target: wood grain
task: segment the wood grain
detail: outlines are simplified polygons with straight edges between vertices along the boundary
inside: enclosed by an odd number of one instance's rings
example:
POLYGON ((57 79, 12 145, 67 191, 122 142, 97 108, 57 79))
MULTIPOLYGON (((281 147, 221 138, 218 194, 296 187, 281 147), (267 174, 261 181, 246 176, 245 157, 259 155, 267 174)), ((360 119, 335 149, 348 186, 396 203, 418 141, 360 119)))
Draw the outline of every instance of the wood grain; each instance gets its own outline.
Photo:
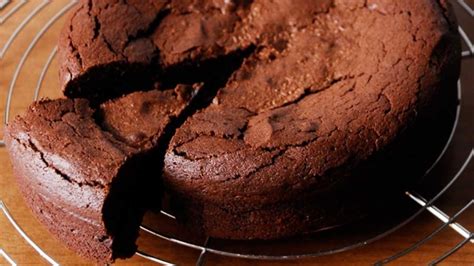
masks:
MULTIPOLYGON (((328 256, 290 261, 263 261, 232 258, 210 254, 205 257, 206 265, 363 265, 370 265, 381 259, 388 257, 414 244, 442 224, 429 213, 425 212, 416 219, 385 238, 360 248, 328 256)), ((7 154, 4 148, 0 148, 0 199, 4 201, 17 221, 29 236, 53 258, 64 265, 87 265, 91 264, 71 252, 47 232, 43 226, 36 221, 24 203, 17 189, 7 154)), ((472 150, 474 130, 474 58, 463 61, 463 84, 465 84, 460 122, 452 144, 436 169, 438 175, 454 176, 472 150)), ((60 18, 39 40, 27 58, 15 84, 12 100, 12 116, 21 112, 31 103, 38 78, 49 55, 56 44, 57 37, 64 18, 60 18)), ((6 99, 11 80, 20 59, 36 34, 54 14, 60 10, 68 1, 58 0, 47 4, 31 22, 27 24, 9 48, 4 58, 0 59, 0 114, 4 113, 6 99)), ((463 238, 450 229, 446 229, 415 251, 394 261, 393 265, 425 265, 456 245, 463 238)), ((0 248, 5 250, 19 265, 46 265, 45 261, 17 234, 4 216, 0 214, 0 248)), ((471 162, 456 182, 435 204, 451 216, 474 198, 474 162, 471 162)), ((194 265, 199 254, 198 251, 176 245, 144 234, 140 237, 139 244, 141 250, 181 265, 194 265)), ((25 17, 42 1, 34 0, 28 2, 16 13, 0 26, 0 49, 25 17)), ((61 96, 58 86, 57 63, 55 59, 47 72, 39 95, 56 98, 61 96)), ((474 265, 474 244, 468 244, 443 263, 447 265, 474 265)), ((474 38, 474 18, 468 17, 466 13, 457 8, 459 19, 467 32, 474 38)), ((459 222, 469 230, 474 233, 474 205, 459 218, 459 222)), ((118 261, 116 265, 156 265, 136 256, 129 260, 118 261)), ((0 12, 1 17, 20 0, 16 0, 0 12)), ((7 263, 0 255, 0 266, 7 263)), ((0 139, 4 136, 0 129, 0 139)))

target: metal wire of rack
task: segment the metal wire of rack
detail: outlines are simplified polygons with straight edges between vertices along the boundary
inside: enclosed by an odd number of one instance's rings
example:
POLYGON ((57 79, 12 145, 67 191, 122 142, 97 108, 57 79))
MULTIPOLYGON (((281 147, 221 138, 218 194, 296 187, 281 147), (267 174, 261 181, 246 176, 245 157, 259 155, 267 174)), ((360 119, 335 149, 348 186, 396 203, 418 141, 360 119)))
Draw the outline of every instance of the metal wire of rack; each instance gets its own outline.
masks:
MULTIPOLYGON (((429 265, 435 265, 441 262, 469 243, 474 244, 474 234, 457 222, 459 216, 474 204, 474 199, 471 200, 455 214, 450 216, 432 204, 447 191, 458 179, 471 162, 474 156, 473 148, 455 175, 445 187, 428 201, 415 191, 405 191, 406 196, 422 207, 414 214, 398 226, 378 236, 353 246, 350 248, 368 244, 385 236, 408 223, 426 210, 443 223, 426 236, 407 248, 391 256, 377 261, 374 265, 384 265, 410 253, 424 244, 443 230, 449 227, 461 236, 462 240, 453 247, 432 261, 429 265)), ((7 124, 9 120, 13 93, 21 70, 31 52, 41 38, 57 20, 67 13, 78 1, 72 0, 50 18, 36 34, 22 55, 16 67, 7 89, 7 94, 3 119, 3 125, 7 124)), ((275 259, 275 256, 254 256, 223 251, 208 247, 209 238, 205 239, 204 243, 200 245, 185 240, 172 237, 143 225, 139 229, 148 234, 187 247, 201 251, 196 261, 196 265, 204 265, 206 254, 211 253, 230 256, 250 258, 269 259, 275 259)), ((4 202, 0 198, 0 211, 7 219, 22 238, 43 258, 52 265, 60 265, 30 238, 14 218, 4 202)), ((18 25, 0 50, 0 61, 2 60, 14 41, 31 20, 53 1, 43 0, 36 5, 18 25)), ((0 12, 10 6, 12 7, 0 17, 0 26, 27 4, 29 0, 19 0, 14 4, 12 0, 0 0, 0 12)), ((41 70, 34 92, 33 100, 37 100, 47 72, 57 53, 56 45, 49 54, 41 70)), ((474 57, 474 45, 463 28, 459 26, 459 33, 468 50, 461 51, 463 60, 474 57)), ((426 174, 432 170, 443 156, 450 144, 456 130, 460 112, 460 105, 458 105, 455 122, 450 136, 443 150, 431 167, 427 170, 426 174)), ((156 263, 164 265, 175 265, 156 256, 137 250, 136 255, 156 263)), ((463 0, 455 0, 471 17, 474 17, 474 9, 463 0)), ((16 265, 14 258, 0 247, 0 254, 10 265, 16 265)), ((460 80, 458 86, 458 98, 461 102, 462 85, 460 80)), ((305 257, 305 255, 297 256, 283 256, 281 259, 305 257)), ((161 213, 169 218, 174 219, 176 218, 172 215, 163 211, 161 213)), ((4 141, 0 139, 0 148, 4 146, 4 141)))

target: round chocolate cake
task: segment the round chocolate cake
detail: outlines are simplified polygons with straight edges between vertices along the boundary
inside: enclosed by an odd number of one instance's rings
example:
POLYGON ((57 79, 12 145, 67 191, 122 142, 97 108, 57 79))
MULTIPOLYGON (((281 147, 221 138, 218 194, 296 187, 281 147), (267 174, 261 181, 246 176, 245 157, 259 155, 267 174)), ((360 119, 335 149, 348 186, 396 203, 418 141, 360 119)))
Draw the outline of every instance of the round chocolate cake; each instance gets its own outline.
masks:
POLYGON ((446 0, 296 0, 256 0, 96 1, 83 1, 74 9, 61 34, 59 44, 61 86, 67 99, 45 100, 33 104, 26 113, 8 125, 6 139, 16 175, 27 202, 40 220, 72 249, 84 256, 100 262, 108 262, 133 255, 139 225, 145 211, 159 207, 163 193, 169 194, 171 208, 180 222, 210 237, 238 239, 272 239, 297 235, 347 223, 369 213, 371 205, 414 183, 416 177, 424 170, 449 129, 443 119, 455 104, 453 95, 460 67, 460 42, 451 8, 446 0))

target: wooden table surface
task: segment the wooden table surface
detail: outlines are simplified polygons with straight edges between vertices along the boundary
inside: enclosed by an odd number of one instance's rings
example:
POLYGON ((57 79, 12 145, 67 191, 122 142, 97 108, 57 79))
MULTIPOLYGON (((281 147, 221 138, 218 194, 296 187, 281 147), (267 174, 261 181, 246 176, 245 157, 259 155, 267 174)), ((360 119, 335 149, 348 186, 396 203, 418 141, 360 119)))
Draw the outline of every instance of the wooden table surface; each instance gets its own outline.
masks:
MULTIPOLYGON (((46 1, 38 0, 24 1, 16 0, 0 11, 0 114, 4 114, 8 91, 18 65, 28 47, 50 19, 70 1, 46 1), (15 38, 2 57, 3 50, 11 35, 32 12, 37 12, 32 20, 21 28, 20 34, 15 38), (21 5, 13 15, 3 19, 16 5, 21 5)), ((459 178, 454 184, 435 204, 449 215, 453 215, 474 198, 474 162, 467 162, 465 170, 459 171, 472 151, 474 131, 474 58, 463 60, 463 94, 461 104, 462 109, 457 130, 451 145, 435 170, 439 175, 454 176, 459 173, 459 178)), ((378 241, 356 249, 332 255, 306 259, 286 261, 263 261, 232 258, 209 254, 205 258, 206 265, 371 265, 379 260, 390 256, 412 245, 441 225, 440 221, 426 211, 418 217, 395 232, 378 241)), ((54 259, 63 265, 86 265, 90 263, 76 256, 50 235, 34 218, 24 203, 15 184, 9 160, 5 149, 0 147, 0 197, 18 223, 31 238, 54 259)), ((61 16, 50 24, 25 58, 23 67, 19 69, 12 96, 10 117, 22 112, 31 102, 44 66, 54 49, 60 28, 65 19, 61 16)), ((392 265, 425 265, 459 243, 463 238, 451 229, 446 229, 416 250, 394 261, 392 265)), ((4 216, 0 214, 0 248, 10 255, 19 265, 47 265, 45 261, 23 240, 4 216)), ((144 234, 140 238, 139 243, 140 249, 180 265, 194 265, 199 254, 198 251, 176 245, 144 234)), ((44 73, 44 79, 40 85, 40 97, 60 97, 58 86, 57 63, 54 59, 44 73)), ((445 261, 445 265, 474 265, 474 245, 469 243, 445 261)), ((458 16, 467 33, 474 39, 474 19, 457 6, 458 16)), ((459 222, 471 232, 474 232, 474 205, 459 216, 459 222)), ((131 259, 117 262, 118 265, 156 265, 136 256, 131 259)), ((0 254, 0 265, 9 264, 0 254)), ((474 7, 474 0, 465 1, 474 7)), ((0 140, 3 136, 3 129, 0 129, 0 140)))

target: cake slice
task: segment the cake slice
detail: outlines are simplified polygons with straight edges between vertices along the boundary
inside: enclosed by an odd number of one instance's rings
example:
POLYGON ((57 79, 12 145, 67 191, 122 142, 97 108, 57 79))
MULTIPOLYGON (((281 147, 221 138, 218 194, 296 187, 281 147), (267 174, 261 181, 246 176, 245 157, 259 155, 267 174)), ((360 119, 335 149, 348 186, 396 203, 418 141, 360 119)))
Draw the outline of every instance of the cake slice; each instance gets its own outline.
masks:
POLYGON ((186 110, 201 85, 179 85, 169 90, 153 90, 145 92, 136 92, 105 103, 95 110, 90 107, 88 101, 83 99, 74 99, 42 100, 31 105, 24 116, 18 117, 7 127, 6 142, 18 181, 27 203, 42 223, 70 248, 85 257, 92 258, 101 263, 111 262, 117 258, 131 257, 136 251, 135 243, 143 214, 150 206, 159 204, 161 166, 148 161, 162 161, 162 143, 167 137, 168 127, 178 120, 186 110))

